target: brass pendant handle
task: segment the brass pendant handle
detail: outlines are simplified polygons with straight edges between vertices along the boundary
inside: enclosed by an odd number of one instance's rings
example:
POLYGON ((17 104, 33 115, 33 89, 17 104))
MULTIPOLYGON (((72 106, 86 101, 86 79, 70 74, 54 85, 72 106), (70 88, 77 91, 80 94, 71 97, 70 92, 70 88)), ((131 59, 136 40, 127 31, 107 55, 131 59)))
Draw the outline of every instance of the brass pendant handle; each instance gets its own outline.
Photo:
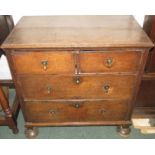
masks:
POLYGON ((51 115, 55 115, 57 112, 58 111, 54 109, 50 109, 52 110, 49 110, 49 114, 51 115))
POLYGON ((78 84, 82 83, 81 82, 81 81, 80 77, 76 77, 75 79, 75 83, 78 84))
POLYGON ((105 63, 106 67, 111 68, 113 64, 113 59, 111 58, 107 58, 105 61, 105 63))
POLYGON ((109 93, 110 87, 111 86, 107 84, 103 86, 103 89, 105 93, 109 93))
POLYGON ((102 109, 101 108, 100 113, 104 115, 107 111, 106 109, 102 109))
POLYGON ((78 109, 79 107, 80 109, 80 103, 76 103, 75 102, 74 107, 78 109))
POLYGON ((50 94, 51 94, 52 90, 51 86, 48 86, 47 89, 47 93, 50 94))
POLYGON ((41 61, 42 66, 43 64, 43 69, 46 70, 47 70, 48 66, 48 61, 46 60, 42 60, 44 61, 41 61))

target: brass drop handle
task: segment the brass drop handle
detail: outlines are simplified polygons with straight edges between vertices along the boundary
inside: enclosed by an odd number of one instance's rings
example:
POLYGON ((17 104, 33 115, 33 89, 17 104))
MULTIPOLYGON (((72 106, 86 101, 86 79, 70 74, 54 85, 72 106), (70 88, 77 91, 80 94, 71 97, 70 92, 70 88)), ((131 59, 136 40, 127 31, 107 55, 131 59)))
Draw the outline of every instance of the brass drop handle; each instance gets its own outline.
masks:
POLYGON ((76 77, 75 79, 75 83, 78 84, 82 83, 81 82, 81 81, 80 77, 76 77))
POLYGON ((46 60, 42 60, 44 61, 41 61, 42 66, 43 64, 43 69, 46 70, 47 70, 48 66, 48 61, 46 60))
POLYGON ((47 89, 47 93, 50 94, 51 94, 52 90, 51 86, 48 86, 47 89))
POLYGON ((79 107, 80 109, 80 103, 76 103, 75 102, 74 107, 78 109, 79 107))
POLYGON ((110 89, 110 85, 104 85, 103 88, 104 92, 107 93, 108 93, 110 89))
POLYGON ((106 67, 111 68, 113 64, 113 59, 111 58, 107 58, 105 61, 105 63, 106 67))
POLYGON ((100 113, 104 115, 107 111, 106 109, 102 109, 101 108, 100 113))
POLYGON ((49 114, 53 115, 56 114, 57 111, 55 109, 51 109, 50 111, 49 109, 49 114))

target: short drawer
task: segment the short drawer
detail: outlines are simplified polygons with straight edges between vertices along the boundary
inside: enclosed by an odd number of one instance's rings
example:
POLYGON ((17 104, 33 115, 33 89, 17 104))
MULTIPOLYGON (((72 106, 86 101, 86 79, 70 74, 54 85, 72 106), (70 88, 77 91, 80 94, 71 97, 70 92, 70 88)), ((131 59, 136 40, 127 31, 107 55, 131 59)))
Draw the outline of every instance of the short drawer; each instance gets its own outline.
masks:
POLYGON ((24 109, 26 112, 25 118, 27 122, 54 122, 58 123, 65 122, 80 122, 109 121, 118 121, 125 120, 127 115, 128 109, 128 102, 126 101, 119 101, 115 100, 117 101, 95 101, 75 102, 68 101, 64 102, 28 102, 24 103, 24 109))
POLYGON ((22 93, 24 99, 33 100, 39 100, 60 99, 91 99, 95 99, 116 98, 125 99, 129 98, 132 94, 135 84, 135 82, 136 76, 128 75, 108 75, 100 76, 102 75, 96 76, 82 76, 78 77, 74 76, 55 76, 45 75, 43 76, 25 76, 18 78, 18 83, 22 93))
POLYGON ((80 52, 79 56, 80 68, 81 73, 89 73, 112 72, 137 72, 140 66, 141 52, 118 52, 120 51, 112 52, 108 51, 106 52, 80 52))
POLYGON ((47 51, 29 52, 21 52, 17 51, 19 52, 12 52, 12 58, 15 70, 17 74, 63 74, 74 73, 75 71, 75 67, 74 56, 72 52, 70 51, 66 51, 56 52, 52 51, 46 52, 47 51))

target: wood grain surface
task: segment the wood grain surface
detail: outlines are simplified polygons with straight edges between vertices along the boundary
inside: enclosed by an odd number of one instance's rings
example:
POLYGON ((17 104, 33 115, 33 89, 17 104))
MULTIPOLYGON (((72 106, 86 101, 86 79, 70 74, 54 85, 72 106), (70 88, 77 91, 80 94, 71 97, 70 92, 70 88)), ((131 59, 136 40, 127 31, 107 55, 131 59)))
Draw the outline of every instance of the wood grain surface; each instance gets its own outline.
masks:
POLYGON ((28 17, 23 17, 16 26, 13 31, 5 41, 1 48, 52 48, 73 47, 127 47, 147 47, 154 46, 150 40, 141 28, 133 17, 134 16, 30 16, 28 17))

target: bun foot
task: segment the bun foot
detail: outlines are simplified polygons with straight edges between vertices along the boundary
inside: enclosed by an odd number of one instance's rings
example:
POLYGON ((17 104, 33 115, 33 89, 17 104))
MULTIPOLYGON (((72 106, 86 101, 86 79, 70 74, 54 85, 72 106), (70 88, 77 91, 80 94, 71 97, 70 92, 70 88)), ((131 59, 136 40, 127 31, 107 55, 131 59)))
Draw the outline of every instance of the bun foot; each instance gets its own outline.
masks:
POLYGON ((128 137, 131 131, 130 126, 125 126, 121 125, 123 126, 118 126, 117 129, 118 134, 123 137, 128 137))
POLYGON ((36 138, 38 134, 39 133, 38 128, 34 127, 32 128, 26 128, 25 133, 26 138, 33 139, 31 138, 36 138))

